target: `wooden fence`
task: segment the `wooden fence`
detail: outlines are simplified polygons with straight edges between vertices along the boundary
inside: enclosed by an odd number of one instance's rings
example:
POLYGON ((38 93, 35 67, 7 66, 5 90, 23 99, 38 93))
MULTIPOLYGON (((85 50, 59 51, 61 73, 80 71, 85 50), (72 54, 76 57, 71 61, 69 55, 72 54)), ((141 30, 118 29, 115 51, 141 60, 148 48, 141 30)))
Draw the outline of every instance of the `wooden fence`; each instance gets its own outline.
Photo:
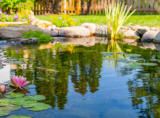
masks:
MULTIPOLYGON (((157 0, 120 0, 125 3, 129 6, 132 5, 132 8, 135 9, 136 9, 136 13, 155 14, 157 13, 157 9, 159 9, 160 5, 158 8, 156 1, 157 0)), ((59 4, 58 11, 60 13, 64 13, 64 11, 67 13, 84 14, 86 13, 87 9, 87 4, 85 1, 82 7, 81 4, 82 3, 72 3, 72 6, 68 5, 71 3, 67 3, 67 4, 65 9, 64 6, 62 2, 59 4)), ((106 7, 104 7, 107 2, 107 0, 92 0, 89 12, 89 14, 95 14, 99 15, 104 14, 104 8, 106 7)), ((46 4, 41 3, 40 5, 40 3, 36 3, 34 9, 35 14, 38 15, 51 14, 53 10, 52 9, 52 4, 48 3, 49 4, 44 3, 46 4)))

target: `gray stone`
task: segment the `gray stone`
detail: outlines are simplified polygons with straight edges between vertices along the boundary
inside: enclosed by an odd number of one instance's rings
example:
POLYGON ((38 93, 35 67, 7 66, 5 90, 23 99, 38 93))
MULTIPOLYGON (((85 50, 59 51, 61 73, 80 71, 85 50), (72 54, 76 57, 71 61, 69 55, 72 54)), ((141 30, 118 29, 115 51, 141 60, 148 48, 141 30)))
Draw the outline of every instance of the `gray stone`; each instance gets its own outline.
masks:
POLYGON ((154 43, 160 43, 160 32, 158 32, 156 36, 153 40, 154 43))
POLYGON ((20 41, 21 44, 37 44, 38 43, 38 39, 34 38, 28 38, 30 39, 25 38, 21 38, 20 41))
POLYGON ((55 30, 44 30, 43 32, 52 36, 53 37, 55 37, 59 35, 59 30, 57 29, 53 29, 55 30))
POLYGON ((89 30, 88 29, 81 26, 76 26, 72 27, 69 27, 59 28, 59 36, 70 37, 89 37, 91 34, 89 30))
POLYGON ((140 38, 137 33, 138 32, 131 30, 127 30, 129 31, 124 32, 123 36, 124 38, 133 39, 139 39, 140 38))
POLYGON ((141 26, 137 28, 137 32, 140 37, 142 37, 144 33, 150 30, 149 27, 143 27, 141 26))
POLYGON ((107 26, 105 25, 101 25, 103 26, 97 26, 96 29, 95 35, 98 36, 107 36, 107 26))
POLYGON ((91 35, 94 35, 96 33, 96 29, 97 25, 93 23, 85 23, 81 25, 82 27, 86 28, 90 31, 91 35))
POLYGON ((36 26, 32 25, 18 25, 14 26, 2 27, 0 27, 0 32, 2 36, 2 38, 7 39, 14 39, 21 38, 23 34, 24 33, 30 31, 43 31, 41 29, 36 26))
POLYGON ((158 33, 157 31, 148 31, 145 33, 144 34, 142 38, 142 42, 153 42, 153 38, 154 40, 155 38, 158 33))
POLYGON ((156 48, 155 44, 153 43, 143 42, 142 44, 142 48, 147 49, 147 48, 150 49, 155 50, 156 48))

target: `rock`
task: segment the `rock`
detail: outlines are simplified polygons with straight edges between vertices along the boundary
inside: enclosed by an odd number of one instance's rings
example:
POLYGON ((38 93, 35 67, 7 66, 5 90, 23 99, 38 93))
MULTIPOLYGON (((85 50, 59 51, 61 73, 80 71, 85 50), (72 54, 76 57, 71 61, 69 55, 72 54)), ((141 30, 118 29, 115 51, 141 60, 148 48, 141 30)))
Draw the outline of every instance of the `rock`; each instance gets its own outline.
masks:
POLYGON ((101 25, 103 26, 97 26, 96 29, 95 35, 98 36, 107 36, 107 26, 105 25, 101 25))
POLYGON ((52 26, 52 23, 48 21, 41 20, 37 20, 36 24, 34 25, 38 25, 37 26, 42 29, 47 29, 47 28, 52 26))
POLYGON ((38 39, 34 38, 28 38, 30 39, 25 38, 21 38, 20 41, 21 44, 37 44, 38 43, 38 39))
POLYGON ((7 39, 14 39, 21 38, 23 34, 24 33, 30 31, 41 31, 41 29, 36 26, 32 25, 18 25, 14 26, 2 27, 0 27, 0 32, 2 36, 2 38, 7 39))
POLYGON ((157 49, 156 48, 154 43, 143 42, 142 45, 143 45, 142 48, 147 49, 148 48, 153 50, 157 49))
POLYGON ((69 27, 59 28, 59 36, 70 37, 89 37, 91 34, 89 30, 88 29, 81 26, 76 26, 72 27, 69 27))
POLYGON ((160 33, 159 31, 153 40, 154 43, 160 43, 160 33))
POLYGON ((92 36, 93 35, 96 33, 96 29, 97 25, 93 23, 85 23, 80 26, 87 28, 90 32, 92 36))
POLYGON ((59 31, 56 29, 52 30, 44 30, 43 32, 52 36, 53 37, 58 36, 59 35, 59 31))
POLYGON ((137 28, 137 32, 140 37, 142 37, 144 33, 150 30, 149 27, 143 27, 141 26, 137 28))
POLYGON ((153 42, 153 38, 154 40, 155 38, 158 33, 157 31, 148 31, 145 33, 144 34, 142 38, 142 42, 153 42))
POLYGON ((56 26, 54 25, 50 26, 45 30, 47 30, 51 31, 55 30, 56 26))
POLYGON ((123 36, 124 38, 133 39, 139 39, 140 38, 137 34, 137 32, 132 30, 127 30, 129 31, 124 32, 123 36))

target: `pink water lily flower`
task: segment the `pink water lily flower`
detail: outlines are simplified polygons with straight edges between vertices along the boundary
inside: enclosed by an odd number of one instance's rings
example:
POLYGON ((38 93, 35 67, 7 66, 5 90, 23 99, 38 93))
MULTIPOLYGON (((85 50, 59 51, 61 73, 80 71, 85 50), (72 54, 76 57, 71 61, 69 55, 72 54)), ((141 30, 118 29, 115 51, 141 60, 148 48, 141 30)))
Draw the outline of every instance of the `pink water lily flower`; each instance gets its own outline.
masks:
POLYGON ((1 85, 0 88, 0 92, 3 93, 5 92, 5 85, 1 85))
POLYGON ((23 77, 14 77, 11 79, 12 85, 13 86, 17 88, 20 88, 21 89, 30 83, 30 82, 25 80, 27 79, 23 77))

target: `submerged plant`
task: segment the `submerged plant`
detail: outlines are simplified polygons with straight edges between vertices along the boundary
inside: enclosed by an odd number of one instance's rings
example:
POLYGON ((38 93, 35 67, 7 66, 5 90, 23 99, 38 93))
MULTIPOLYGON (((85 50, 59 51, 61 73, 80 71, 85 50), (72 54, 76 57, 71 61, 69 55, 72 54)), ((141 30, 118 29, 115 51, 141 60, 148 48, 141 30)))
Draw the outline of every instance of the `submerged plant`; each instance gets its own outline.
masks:
POLYGON ((11 79, 12 85, 12 86, 20 89, 24 89, 22 88, 24 87, 30 83, 30 82, 25 79, 27 78, 21 77, 14 77, 11 79))
POLYGON ((115 39, 117 35, 120 30, 120 29, 123 25, 128 19, 135 11, 134 9, 132 12, 130 12, 132 7, 132 6, 129 7, 123 3, 118 0, 117 2, 113 1, 112 2, 108 2, 107 6, 105 8, 106 20, 108 27, 108 34, 110 35, 109 37, 114 40, 115 40, 115 39))

